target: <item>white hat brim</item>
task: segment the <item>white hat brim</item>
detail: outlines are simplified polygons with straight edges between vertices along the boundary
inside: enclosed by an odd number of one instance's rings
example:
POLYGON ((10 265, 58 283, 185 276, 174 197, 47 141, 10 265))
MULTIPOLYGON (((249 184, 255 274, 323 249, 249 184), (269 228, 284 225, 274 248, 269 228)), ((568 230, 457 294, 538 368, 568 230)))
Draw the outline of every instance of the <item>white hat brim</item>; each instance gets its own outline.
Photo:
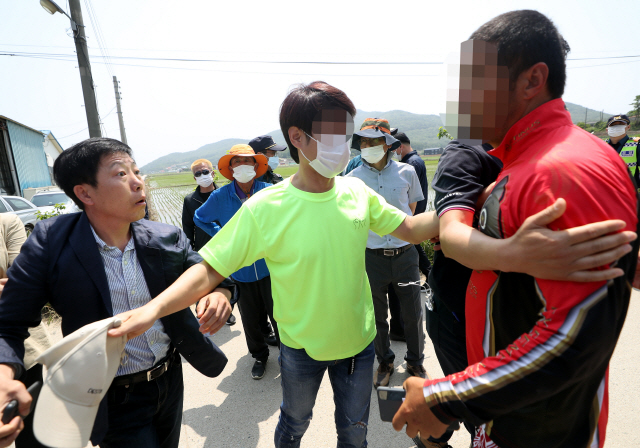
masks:
POLYGON ((58 397, 46 382, 42 388, 36 405, 33 423, 34 434, 40 443, 51 447, 78 448, 83 448, 88 444, 95 421, 99 406, 87 406, 70 403, 58 397))

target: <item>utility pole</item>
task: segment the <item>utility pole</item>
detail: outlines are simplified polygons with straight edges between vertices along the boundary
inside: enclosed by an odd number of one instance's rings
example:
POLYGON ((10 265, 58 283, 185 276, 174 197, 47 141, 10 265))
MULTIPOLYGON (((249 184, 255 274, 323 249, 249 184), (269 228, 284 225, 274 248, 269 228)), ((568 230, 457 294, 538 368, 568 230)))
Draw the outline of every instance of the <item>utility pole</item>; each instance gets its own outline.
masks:
POLYGON ((69 4, 73 30, 82 87, 89 132, 90 137, 102 137, 101 131, 94 86, 92 76, 87 46, 81 9, 79 0, 69 0, 69 4))
POLYGON ((588 108, 585 107, 585 118, 584 122, 586 126, 587 123, 587 114, 588 108))
POLYGON ((120 100, 119 83, 117 80, 116 76, 113 76, 113 81, 116 101, 117 109, 117 113, 119 121, 119 125, 121 138, 121 142, 125 144, 129 144, 127 142, 124 124, 121 108, 120 100))

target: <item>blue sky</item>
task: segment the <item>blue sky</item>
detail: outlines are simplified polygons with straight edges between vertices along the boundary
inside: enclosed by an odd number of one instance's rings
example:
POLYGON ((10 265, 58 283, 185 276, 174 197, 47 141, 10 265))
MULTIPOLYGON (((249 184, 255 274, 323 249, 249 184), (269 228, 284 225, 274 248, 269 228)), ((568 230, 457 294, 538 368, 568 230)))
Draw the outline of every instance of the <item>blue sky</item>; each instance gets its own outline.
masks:
MULTIPOLYGON (((600 1, 426 1, 326 1, 220 2, 188 0, 81 0, 100 112, 107 136, 120 138, 111 75, 115 74, 121 82, 122 104, 128 140, 140 165, 170 152, 188 151, 225 138, 251 138, 278 128, 278 108, 292 84, 322 79, 343 89, 361 110, 387 110, 400 109, 416 113, 439 113, 443 111, 444 86, 441 65, 337 65, 269 64, 245 61, 443 62, 480 25, 500 13, 516 9, 536 9, 550 17, 573 49, 568 58, 594 58, 640 55, 638 29, 629 18, 640 17, 640 1, 624 0, 606 4, 600 1), (112 64, 104 64, 90 10, 94 13, 112 64), (134 58, 216 59, 232 62, 183 62, 134 58)), ((46 13, 36 0, 1 0, 0 53, 20 52, 73 55, 65 60, 0 55, 0 113, 33 128, 52 130, 64 148, 88 137, 81 87, 68 18, 46 13)), ((565 100, 610 113, 628 112, 631 100, 640 93, 640 57, 633 58, 569 61, 565 100)), ((57 1, 68 12, 66 0, 57 1)))

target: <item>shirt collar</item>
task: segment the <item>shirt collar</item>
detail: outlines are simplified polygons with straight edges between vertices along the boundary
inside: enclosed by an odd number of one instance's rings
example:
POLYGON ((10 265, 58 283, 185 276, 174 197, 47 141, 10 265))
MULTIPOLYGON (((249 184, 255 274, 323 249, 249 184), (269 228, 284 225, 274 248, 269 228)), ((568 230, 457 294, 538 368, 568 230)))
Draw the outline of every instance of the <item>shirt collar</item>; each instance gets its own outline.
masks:
POLYGON ((564 101, 560 98, 546 102, 523 117, 510 128, 500 145, 488 153, 502 160, 504 166, 506 166, 523 152, 528 149, 534 149, 530 142, 534 136, 537 138, 545 133, 551 132, 563 126, 573 126, 570 113, 566 110, 564 101))
MULTIPOLYGON (((376 169, 363 158, 362 159, 363 165, 370 170, 378 172, 378 170, 376 169)), ((388 157, 387 163, 380 172, 384 171, 386 169, 390 166, 392 162, 392 158, 390 157, 388 157)))
POLYGON ((234 181, 233 181, 236 193, 240 199, 244 199, 250 197, 254 194, 256 186, 256 182, 255 179, 248 195, 240 188, 236 180, 234 178, 234 181))
POLYGON ((413 150, 407 154, 403 157, 402 157, 401 161, 402 163, 406 163, 405 161, 409 159, 412 155, 417 155, 417 152, 414 150, 413 150))
MULTIPOLYGON (((93 234, 95 240, 100 250, 106 250, 117 249, 116 247, 107 245, 97 234, 94 229, 90 223, 90 228, 93 234)), ((127 244, 123 253, 133 249, 135 249, 135 243, 134 245, 133 234, 127 244)))
POLYGON ((619 143, 614 144, 612 143, 610 137, 607 141, 608 144, 615 148, 620 148, 631 138, 627 135, 617 142, 619 143))

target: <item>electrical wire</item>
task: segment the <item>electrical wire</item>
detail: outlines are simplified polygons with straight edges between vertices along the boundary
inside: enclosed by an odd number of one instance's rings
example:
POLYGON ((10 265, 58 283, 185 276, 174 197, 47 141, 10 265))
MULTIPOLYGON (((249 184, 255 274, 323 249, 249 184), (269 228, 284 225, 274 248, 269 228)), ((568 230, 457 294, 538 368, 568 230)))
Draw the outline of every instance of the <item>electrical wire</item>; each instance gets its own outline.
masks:
MULTIPOLYGON (((315 65, 442 65, 444 62, 436 61, 276 61, 254 60, 209 59, 175 58, 148 57, 126 56, 109 56, 109 59, 119 59, 143 61, 193 62, 234 63, 273 64, 315 65)), ((28 55, 41 56, 43 55, 55 57, 73 57, 75 55, 58 53, 41 53, 19 52, 14 52, 10 54, 24 56, 28 55)), ((623 58, 640 58, 640 55, 627 55, 625 56, 616 56, 592 58, 583 58, 567 59, 567 61, 594 60, 620 59, 623 58)), ((7 55, 3 52, 2 55, 7 55)))

